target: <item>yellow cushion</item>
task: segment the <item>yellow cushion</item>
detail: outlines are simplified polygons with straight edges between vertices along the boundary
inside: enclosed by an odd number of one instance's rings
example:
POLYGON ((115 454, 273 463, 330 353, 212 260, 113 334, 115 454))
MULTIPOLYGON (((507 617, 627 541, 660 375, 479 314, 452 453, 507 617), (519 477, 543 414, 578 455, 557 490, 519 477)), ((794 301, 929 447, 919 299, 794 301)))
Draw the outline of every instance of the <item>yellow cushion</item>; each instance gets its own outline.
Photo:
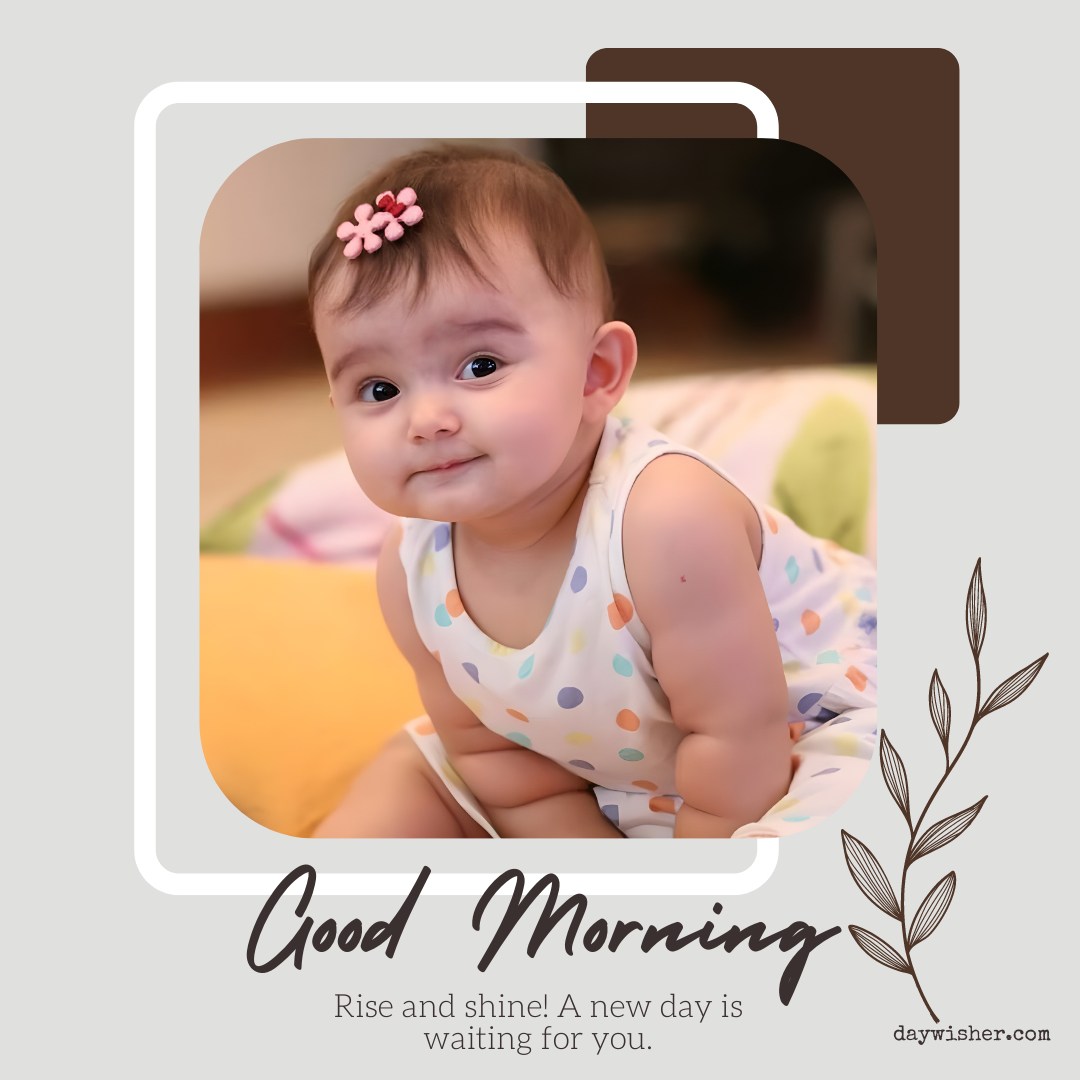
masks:
POLYGON ((386 630, 379 611, 373 573, 335 567, 232 556, 202 556, 200 590, 200 717, 203 751, 211 773, 226 797, 250 818, 276 831, 304 837, 337 804, 354 774, 406 720, 423 712, 412 674, 386 630))

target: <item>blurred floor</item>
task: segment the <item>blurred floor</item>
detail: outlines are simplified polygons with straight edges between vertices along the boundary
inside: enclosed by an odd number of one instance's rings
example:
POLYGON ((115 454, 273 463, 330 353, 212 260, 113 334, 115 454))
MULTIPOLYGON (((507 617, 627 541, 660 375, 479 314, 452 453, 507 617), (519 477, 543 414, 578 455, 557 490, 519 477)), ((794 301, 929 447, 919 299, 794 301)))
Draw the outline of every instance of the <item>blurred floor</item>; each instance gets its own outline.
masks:
POLYGON ((202 526, 249 491, 293 465, 336 449, 339 445, 337 422, 328 401, 326 377, 316 369, 307 374, 277 375, 258 380, 212 387, 201 395, 200 442, 200 522, 202 526))

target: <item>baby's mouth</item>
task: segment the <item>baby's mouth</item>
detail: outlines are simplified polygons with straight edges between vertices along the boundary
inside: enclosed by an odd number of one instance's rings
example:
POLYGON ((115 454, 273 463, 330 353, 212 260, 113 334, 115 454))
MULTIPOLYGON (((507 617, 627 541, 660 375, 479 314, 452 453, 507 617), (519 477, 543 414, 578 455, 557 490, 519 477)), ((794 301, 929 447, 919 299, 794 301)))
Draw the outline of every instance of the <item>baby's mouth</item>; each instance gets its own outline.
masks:
POLYGON ((459 470, 477 460, 480 455, 472 457, 455 458, 430 465, 417 471, 420 474, 437 474, 451 473, 459 470))

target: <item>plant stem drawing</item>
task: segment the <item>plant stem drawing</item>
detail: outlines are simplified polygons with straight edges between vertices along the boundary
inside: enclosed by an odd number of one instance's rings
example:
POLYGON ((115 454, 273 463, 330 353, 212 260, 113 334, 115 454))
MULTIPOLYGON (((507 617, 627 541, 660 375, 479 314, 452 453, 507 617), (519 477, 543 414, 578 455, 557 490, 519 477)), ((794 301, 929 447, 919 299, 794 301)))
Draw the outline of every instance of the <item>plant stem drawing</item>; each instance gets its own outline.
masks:
POLYGON ((930 889, 911 917, 908 899, 908 875, 913 863, 957 839, 973 823, 985 804, 986 795, 965 809, 957 811, 923 829, 929 810, 966 750, 978 725, 990 714, 1013 702, 1031 686, 1047 658, 1048 653, 1006 678, 983 702, 981 656, 987 623, 987 609, 979 559, 976 564, 967 592, 966 627, 976 675, 975 702, 970 725, 955 755, 950 753, 952 703, 936 669, 930 683, 928 701, 931 718, 944 751, 945 769, 918 816, 913 820, 907 773, 901 757, 882 729, 879 761, 887 789, 903 815, 910 833, 900 881, 899 898, 875 854, 854 836, 841 829, 844 856, 855 883, 874 905, 901 925, 902 949, 898 950, 882 938, 857 925, 849 925, 848 930, 861 949, 875 961, 895 971, 910 974, 921 999, 936 1024, 940 1022, 923 989, 912 958, 913 949, 932 934, 945 916, 956 892, 957 877, 951 870, 930 889))

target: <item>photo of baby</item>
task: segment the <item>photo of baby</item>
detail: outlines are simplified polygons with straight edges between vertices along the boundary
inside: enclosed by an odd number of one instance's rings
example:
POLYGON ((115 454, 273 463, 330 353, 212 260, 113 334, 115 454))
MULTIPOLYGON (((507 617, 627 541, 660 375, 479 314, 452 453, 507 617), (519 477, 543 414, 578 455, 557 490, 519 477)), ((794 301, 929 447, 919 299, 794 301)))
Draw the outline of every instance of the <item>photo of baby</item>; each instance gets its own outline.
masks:
MULTIPOLYGON (((424 146, 384 162, 345 198, 310 255, 308 304, 347 470, 379 542, 373 575, 381 618, 413 677, 422 709, 335 783, 335 797, 299 834, 319 837, 596 838, 777 836, 799 831, 831 814, 862 779, 876 739, 876 600, 868 424, 838 389, 865 376, 813 370, 729 373, 719 418, 701 413, 712 374, 637 392, 638 335, 618 303, 630 278, 609 273, 610 243, 552 165, 516 151, 472 142, 424 146), (785 412, 798 416, 791 442, 778 454, 745 435, 785 412), (735 473, 741 455, 748 458, 747 481, 735 473)), ((865 282, 836 340, 855 353, 867 310, 865 282)), ((824 253, 857 230, 849 209, 835 216, 824 253)), ((279 513, 269 529, 280 544, 304 541, 279 513)), ((204 746, 215 769, 204 685, 204 746)), ((212 550, 221 523, 204 530, 204 550, 212 550)), ((858 279, 847 263, 827 283, 858 279)), ((672 231, 693 228, 693 219, 671 215, 672 231)))

